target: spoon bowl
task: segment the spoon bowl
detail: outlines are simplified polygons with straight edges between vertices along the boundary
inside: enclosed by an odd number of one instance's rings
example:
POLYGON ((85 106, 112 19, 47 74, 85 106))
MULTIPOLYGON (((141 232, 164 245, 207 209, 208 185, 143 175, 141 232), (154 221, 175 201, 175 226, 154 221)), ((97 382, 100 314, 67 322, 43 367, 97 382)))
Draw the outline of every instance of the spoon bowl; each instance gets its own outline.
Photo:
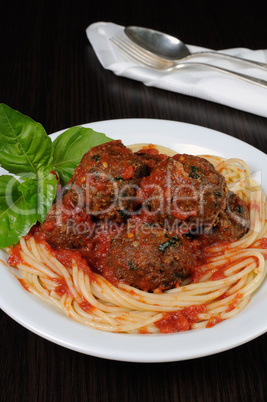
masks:
POLYGON ((192 54, 189 50, 187 46, 179 39, 167 34, 147 28, 140 27, 134 26, 129 26, 124 29, 127 36, 135 43, 146 50, 158 56, 167 60, 171 60, 175 61, 182 60, 186 60, 197 57, 205 55, 210 55, 215 56, 221 58, 225 58, 248 64, 259 67, 267 68, 267 64, 245 59, 230 55, 213 51, 206 51, 194 53, 192 54))
POLYGON ((134 42, 145 49, 157 55, 157 56, 165 58, 169 60, 177 60, 191 55, 188 48, 186 47, 184 43, 177 38, 167 34, 147 28, 145 28, 134 26, 130 26, 125 28, 125 32, 128 37, 134 42))

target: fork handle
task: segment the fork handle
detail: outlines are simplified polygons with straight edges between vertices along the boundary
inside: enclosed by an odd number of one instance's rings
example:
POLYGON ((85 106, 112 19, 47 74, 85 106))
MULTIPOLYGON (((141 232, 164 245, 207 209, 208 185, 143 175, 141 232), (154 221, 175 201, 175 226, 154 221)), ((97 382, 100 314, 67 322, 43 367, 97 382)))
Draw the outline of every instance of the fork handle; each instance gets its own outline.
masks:
POLYGON ((212 69, 226 74, 230 76, 232 76, 236 78, 240 78, 248 82, 256 84, 262 87, 267 88, 267 81, 250 76, 240 73, 234 72, 234 71, 215 66, 209 64, 203 63, 194 62, 190 63, 179 63, 179 62, 175 65, 176 66, 169 69, 176 68, 178 69, 184 66, 188 67, 190 65, 196 66, 196 65, 208 67, 210 69, 212 69))
POLYGON ((239 61, 248 64, 250 64, 255 67, 256 66, 260 67, 265 68, 267 69, 267 64, 260 62, 250 60, 235 56, 217 52, 209 51, 203 51, 201 52, 197 52, 187 56, 183 58, 183 60, 187 60, 204 55, 204 56, 207 55, 215 56, 220 58, 239 61))

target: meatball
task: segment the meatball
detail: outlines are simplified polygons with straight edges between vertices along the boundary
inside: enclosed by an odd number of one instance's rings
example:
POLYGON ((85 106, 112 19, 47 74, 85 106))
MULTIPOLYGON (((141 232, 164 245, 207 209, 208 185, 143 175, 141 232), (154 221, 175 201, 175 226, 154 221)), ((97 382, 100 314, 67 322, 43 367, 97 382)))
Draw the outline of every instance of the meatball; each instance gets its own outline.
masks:
POLYGON ((209 228, 214 224, 220 211, 224 210, 226 203, 226 185, 224 177, 218 172, 217 172, 212 164, 203 158, 195 156, 183 154, 179 154, 157 163, 149 176, 142 179, 139 195, 148 213, 152 214, 163 224, 167 222, 176 223, 183 226, 185 232, 197 227, 203 226, 209 228))
POLYGON ((92 148, 84 155, 80 163, 76 169, 73 177, 70 183, 70 196, 73 202, 86 210, 86 212, 100 219, 108 218, 119 222, 124 220, 130 214, 135 210, 137 201, 136 196, 137 189, 141 178, 147 173, 147 168, 140 158, 129 149, 122 144, 120 140, 116 140, 92 148))
POLYGON ((87 247, 88 240, 91 236, 93 232, 94 226, 90 216, 86 214, 83 210, 74 205, 70 197, 68 192, 65 191, 59 194, 55 202, 52 206, 46 218, 45 222, 41 225, 41 229, 44 234, 46 239, 50 245, 57 248, 74 249, 79 249, 87 247))
POLYGON ((182 279, 189 275, 193 262, 193 257, 190 251, 190 247, 183 238, 177 234, 168 232, 158 226, 154 226, 143 224, 129 231, 124 232, 120 235, 112 239, 107 259, 106 267, 104 269, 103 274, 109 281, 120 280, 127 284, 145 291, 161 291, 175 287, 182 279))
POLYGON ((224 211, 219 213, 216 225, 212 230, 213 237, 218 241, 233 241, 239 239, 245 235, 249 231, 250 222, 249 211, 244 201, 239 198, 235 193, 229 192, 227 199, 227 205, 224 211))
POLYGON ((168 158, 168 156, 164 154, 159 153, 158 149, 151 147, 146 148, 144 147, 135 153, 142 161, 147 167, 148 169, 149 174, 150 174, 155 165, 159 162, 168 158))

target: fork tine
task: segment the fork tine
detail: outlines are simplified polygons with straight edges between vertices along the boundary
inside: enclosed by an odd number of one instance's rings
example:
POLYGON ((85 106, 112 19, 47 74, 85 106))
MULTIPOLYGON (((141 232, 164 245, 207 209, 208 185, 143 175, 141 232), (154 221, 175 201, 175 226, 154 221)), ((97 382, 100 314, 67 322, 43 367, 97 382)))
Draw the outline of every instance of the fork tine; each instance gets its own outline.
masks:
POLYGON ((116 36, 111 38, 111 42, 121 50, 125 55, 138 62, 140 62, 146 65, 151 66, 151 64, 153 64, 150 59, 145 56, 144 56, 143 52, 136 48, 136 46, 128 41, 127 39, 120 36, 116 36))
POLYGON ((168 68, 169 64, 169 61, 164 61, 158 57, 151 54, 144 50, 139 46, 135 44, 127 38, 117 35, 110 39, 113 44, 122 51, 125 55, 138 62, 151 68, 158 69, 164 68, 168 68), (159 67, 159 63, 165 66, 159 67))
POLYGON ((157 56, 155 56, 151 53, 145 50, 131 41, 126 37, 125 38, 121 36, 117 35, 110 39, 113 44, 122 51, 125 55, 134 60, 150 68, 160 70, 172 70, 173 68, 186 69, 194 67, 205 68, 205 71, 208 72, 207 68, 210 70, 214 70, 221 73, 238 78, 243 80, 260 86, 266 88, 267 86, 267 81, 226 69, 217 66, 199 62, 185 63, 187 62, 182 63, 180 62, 172 63, 157 56))

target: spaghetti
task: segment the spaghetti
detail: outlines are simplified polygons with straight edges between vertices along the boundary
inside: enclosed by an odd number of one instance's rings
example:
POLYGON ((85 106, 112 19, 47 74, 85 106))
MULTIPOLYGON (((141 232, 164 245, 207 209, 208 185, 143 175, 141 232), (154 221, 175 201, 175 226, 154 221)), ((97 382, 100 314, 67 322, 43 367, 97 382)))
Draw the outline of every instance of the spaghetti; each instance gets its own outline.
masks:
POLYGON ((196 267, 193 275, 183 280, 179 286, 161 293, 149 293, 119 281, 116 286, 97 273, 93 272, 77 252, 69 253, 66 261, 58 258, 57 254, 47 242, 33 235, 29 235, 21 239, 19 245, 8 250, 10 255, 9 263, 17 268, 16 272, 22 285, 30 292, 44 301, 57 308, 71 318, 89 327, 104 331, 130 333, 176 332, 213 326, 219 322, 234 317, 249 303, 251 296, 260 286, 266 276, 267 240, 266 197, 261 188, 251 177, 250 168, 240 159, 225 159, 215 156, 204 155, 205 159, 209 160, 224 177, 229 189, 237 194, 248 206, 250 214, 250 229, 241 239, 228 243, 217 243, 207 247, 205 263, 196 267))

